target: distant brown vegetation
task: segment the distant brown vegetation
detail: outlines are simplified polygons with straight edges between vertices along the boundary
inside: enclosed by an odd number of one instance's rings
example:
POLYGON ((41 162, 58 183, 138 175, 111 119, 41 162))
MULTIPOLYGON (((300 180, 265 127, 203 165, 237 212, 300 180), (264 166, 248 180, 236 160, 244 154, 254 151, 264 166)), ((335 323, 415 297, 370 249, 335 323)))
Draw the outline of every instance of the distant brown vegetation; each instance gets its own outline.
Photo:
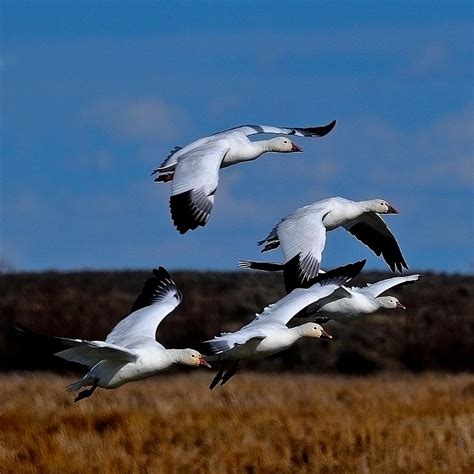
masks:
MULTIPOLYGON (((330 322, 326 328, 335 338, 331 341, 302 341, 290 350, 266 360, 246 364, 250 369, 352 373, 366 374, 382 370, 472 370, 474 363, 472 348, 474 344, 474 276, 427 275, 414 285, 394 289, 391 293, 399 297, 408 309, 404 311, 388 311, 345 324, 330 322)), ((34 330, 47 334, 92 339, 103 338, 116 322, 126 315, 148 276, 148 272, 124 271, 120 272, 90 272, 26 274, 6 274, 1 276, 0 331, 4 334, 15 320, 34 330)), ((254 314, 284 295, 281 275, 249 271, 241 272, 171 272, 184 295, 183 303, 159 326, 159 340, 169 347, 199 347, 199 343, 224 330, 234 330, 253 318, 254 314)), ((30 354, 21 341, 0 339, 1 368, 64 368, 70 366, 50 355, 51 351, 45 346, 33 347, 34 355, 30 354)), ((353 283, 360 284, 393 276, 385 273, 365 273, 353 283)))
POLYGON ((112 391, 98 390, 92 398, 75 404, 63 387, 72 380, 46 374, 26 375, 13 374, 0 376, 0 473, 144 473, 193 472, 202 473, 295 473, 471 473, 474 469, 474 412, 474 375, 452 375, 386 376, 355 378, 337 376, 240 374, 228 385, 211 392, 206 387, 212 373, 197 369, 188 375, 162 376, 128 385, 112 391))

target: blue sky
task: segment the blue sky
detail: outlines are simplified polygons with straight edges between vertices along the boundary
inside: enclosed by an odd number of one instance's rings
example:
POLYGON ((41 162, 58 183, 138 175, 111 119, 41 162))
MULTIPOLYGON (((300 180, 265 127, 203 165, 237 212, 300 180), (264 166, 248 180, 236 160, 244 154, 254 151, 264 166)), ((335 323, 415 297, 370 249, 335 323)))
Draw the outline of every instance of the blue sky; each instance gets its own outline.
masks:
MULTIPOLYGON (((28 2, 1 3, 1 149, 2 261, 20 270, 95 268, 148 268, 161 264, 170 268, 235 269, 238 259, 260 258, 256 244, 279 219, 296 208, 327 197, 339 195, 351 199, 385 198, 400 210, 400 215, 386 217, 412 269, 472 272, 474 264, 473 244, 473 6, 468 2, 28 2), (337 118, 335 131, 323 139, 295 139, 305 150, 304 154, 266 155, 256 161, 222 171, 214 211, 207 226, 180 236, 172 226, 168 210, 169 186, 155 184, 149 174, 174 147, 219 130, 247 123, 289 126, 319 126, 337 118)), ((368 257, 368 268, 385 269, 384 263, 342 230, 329 235, 322 263, 326 268, 368 257)), ((282 255, 276 250, 265 259, 278 262, 282 255)))

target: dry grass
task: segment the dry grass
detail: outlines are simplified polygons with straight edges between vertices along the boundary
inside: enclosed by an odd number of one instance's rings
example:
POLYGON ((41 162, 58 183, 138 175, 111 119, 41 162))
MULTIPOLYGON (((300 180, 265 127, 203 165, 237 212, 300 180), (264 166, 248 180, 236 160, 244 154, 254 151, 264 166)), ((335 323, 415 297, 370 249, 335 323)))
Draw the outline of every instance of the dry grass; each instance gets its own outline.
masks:
POLYGON ((227 472, 358 472, 362 473, 423 472, 467 473, 474 471, 473 447, 474 425, 474 375, 381 376, 372 378, 352 378, 306 375, 269 375, 239 374, 225 387, 209 392, 207 387, 211 374, 201 371, 182 375, 164 376, 126 386, 111 392, 98 390, 92 398, 74 405, 63 387, 72 380, 48 374, 0 376, 0 473, 41 473, 90 472, 112 473, 227 472))

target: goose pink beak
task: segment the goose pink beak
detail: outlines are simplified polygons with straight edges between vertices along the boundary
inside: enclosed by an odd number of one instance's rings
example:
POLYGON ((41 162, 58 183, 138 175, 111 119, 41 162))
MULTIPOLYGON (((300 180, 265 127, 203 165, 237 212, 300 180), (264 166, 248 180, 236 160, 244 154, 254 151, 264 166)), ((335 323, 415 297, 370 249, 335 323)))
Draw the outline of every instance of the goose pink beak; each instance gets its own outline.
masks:
POLYGON ((302 152, 303 150, 302 148, 297 145, 293 142, 292 141, 292 145, 291 152, 302 152))
POLYGON ((396 306, 398 308, 400 308, 406 310, 406 307, 401 304, 401 303, 397 301, 396 306))
POLYGON ((208 368, 212 368, 210 364, 202 357, 199 360, 199 361, 198 365, 202 365, 208 367, 208 368))
POLYGON ((390 214, 399 214, 399 211, 391 205, 390 206, 389 204, 387 213, 390 214))
POLYGON ((324 330, 322 330, 320 338, 325 339, 332 339, 332 336, 329 334, 324 330))

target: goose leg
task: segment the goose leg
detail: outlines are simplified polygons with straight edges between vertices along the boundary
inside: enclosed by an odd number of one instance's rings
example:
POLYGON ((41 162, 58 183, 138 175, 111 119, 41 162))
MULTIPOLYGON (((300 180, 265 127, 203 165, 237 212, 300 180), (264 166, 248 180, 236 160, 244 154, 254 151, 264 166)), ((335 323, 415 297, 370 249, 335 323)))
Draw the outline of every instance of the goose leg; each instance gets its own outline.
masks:
POLYGON ((214 378, 211 383, 209 387, 210 391, 211 390, 216 386, 223 376, 224 372, 224 368, 225 366, 224 362, 221 362, 219 370, 214 378))
POLYGON ((94 392, 97 387, 97 380, 95 380, 93 385, 92 385, 90 389, 82 390, 84 391, 79 392, 77 396, 74 400, 76 402, 77 402, 83 399, 90 397, 94 392))
POLYGON ((237 370, 239 362, 238 359, 232 366, 223 376, 220 385, 224 385, 237 371, 237 370))

